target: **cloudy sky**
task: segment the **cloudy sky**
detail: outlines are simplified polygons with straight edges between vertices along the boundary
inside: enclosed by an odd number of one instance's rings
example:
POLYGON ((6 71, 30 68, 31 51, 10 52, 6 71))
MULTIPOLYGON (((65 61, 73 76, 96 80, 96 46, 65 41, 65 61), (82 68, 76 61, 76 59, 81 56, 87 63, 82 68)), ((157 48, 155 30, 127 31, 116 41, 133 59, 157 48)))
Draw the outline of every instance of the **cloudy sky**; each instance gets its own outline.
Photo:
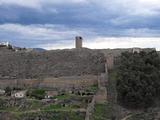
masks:
POLYGON ((0 0, 0 42, 4 41, 8 41, 12 44, 17 46, 26 47, 40 47, 48 49, 70 48, 74 47, 74 37, 78 35, 79 36, 83 36, 84 40, 84 46, 91 48, 117 48, 126 47, 124 48, 133 47, 155 47, 160 50, 160 0, 0 0))

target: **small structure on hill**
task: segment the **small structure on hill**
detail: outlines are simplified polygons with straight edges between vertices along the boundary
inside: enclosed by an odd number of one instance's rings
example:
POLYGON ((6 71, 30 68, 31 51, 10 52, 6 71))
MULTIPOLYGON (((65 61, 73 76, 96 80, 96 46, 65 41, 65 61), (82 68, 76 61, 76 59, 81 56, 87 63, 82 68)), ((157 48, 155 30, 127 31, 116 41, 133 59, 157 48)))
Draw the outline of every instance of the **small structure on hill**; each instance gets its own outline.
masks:
POLYGON ((1 89, 0 90, 0 95, 4 95, 5 94, 5 90, 1 89))
POLYGON ((11 93, 11 96, 15 98, 20 98, 18 99, 23 98, 26 96, 26 92, 28 91, 24 90, 26 91, 16 91, 11 93))
POLYGON ((141 51, 141 49, 139 48, 133 48, 132 51, 134 53, 140 53, 141 51))
POLYGON ((58 92, 56 91, 47 91, 46 94, 45 98, 48 99, 52 98, 53 97, 58 95, 58 92))
POLYGON ((9 45, 9 42, 1 42, 0 45, 0 47, 9 47, 10 43, 9 45))
POLYGON ((75 41, 75 45, 77 49, 82 48, 82 46, 83 38, 80 36, 76 36, 75 41))

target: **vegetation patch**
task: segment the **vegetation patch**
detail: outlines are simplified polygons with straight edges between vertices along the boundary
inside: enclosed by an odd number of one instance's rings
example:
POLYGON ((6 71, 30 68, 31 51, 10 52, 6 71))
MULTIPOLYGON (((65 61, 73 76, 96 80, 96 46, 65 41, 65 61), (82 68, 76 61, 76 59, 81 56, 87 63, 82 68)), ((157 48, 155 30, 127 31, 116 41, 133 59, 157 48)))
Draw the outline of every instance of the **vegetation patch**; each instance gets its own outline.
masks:
POLYGON ((0 99, 0 111, 5 112, 23 112, 32 110, 36 110, 42 108, 43 106, 42 102, 38 100, 34 100, 20 99, 14 100, 16 99, 9 99, 5 98, 7 99, 0 99))
POLYGON ((44 89, 33 89, 35 90, 30 90, 27 92, 27 96, 33 98, 40 99, 40 100, 45 98, 46 93, 44 89))
POLYGON ((96 104, 95 106, 95 110, 93 114, 93 120, 115 120, 116 119, 116 115, 115 117, 113 110, 113 106, 111 104, 107 103, 103 104, 96 104))
POLYGON ((69 98, 73 97, 73 95, 67 94, 63 94, 61 95, 55 96, 54 99, 62 100, 71 99, 69 98))
POLYGON ((89 92, 91 92, 95 93, 98 89, 98 84, 96 84, 91 86, 85 91, 89 92))
POLYGON ((57 112, 49 111, 51 112, 47 111, 48 112, 44 111, 42 112, 41 110, 41 112, 31 113, 25 113, 14 116, 16 117, 15 120, 84 120, 85 116, 85 113, 79 112, 71 112, 71 111, 69 112, 65 111, 57 112))
POLYGON ((142 113, 138 113, 132 114, 129 118, 128 116, 127 120, 155 120, 155 117, 157 113, 147 113, 143 112, 142 113))
POLYGON ((54 111, 61 110, 64 111, 62 110, 67 111, 71 111, 73 109, 78 109, 81 107, 77 105, 72 105, 64 106, 60 104, 51 104, 46 107, 41 110, 50 111, 54 111))
POLYGON ((149 107, 154 104, 156 99, 160 98, 160 58, 157 52, 155 51, 149 52, 145 52, 143 51, 138 54, 139 53, 131 53, 127 52, 123 53, 122 54, 120 58, 119 65, 117 71, 117 84, 118 100, 121 104, 127 107, 132 108, 145 108, 149 107))

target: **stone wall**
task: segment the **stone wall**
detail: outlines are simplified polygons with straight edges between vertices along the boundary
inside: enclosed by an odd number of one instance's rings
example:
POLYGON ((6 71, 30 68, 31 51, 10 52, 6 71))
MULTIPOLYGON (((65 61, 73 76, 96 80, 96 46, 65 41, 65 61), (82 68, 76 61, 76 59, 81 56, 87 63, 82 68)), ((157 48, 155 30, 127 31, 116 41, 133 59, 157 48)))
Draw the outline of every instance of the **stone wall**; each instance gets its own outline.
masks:
POLYGON ((85 120, 91 120, 93 112, 94 112, 95 104, 95 95, 92 99, 91 103, 89 103, 87 108, 86 113, 85 120))
POLYGON ((90 75, 86 76, 72 76, 68 77, 52 78, 46 78, 42 80, 30 79, 26 79, 22 80, 24 79, 16 80, 0 80, 0 88, 3 89, 7 87, 8 86, 13 87, 30 88, 46 88, 51 89, 55 88, 65 90, 67 89, 78 88, 86 87, 97 84, 97 80, 98 78, 97 76, 93 76, 90 75))
MULTIPOLYGON (((113 68, 114 62, 114 58, 118 57, 123 52, 127 51, 132 52, 133 49, 98 49, 100 50, 88 49, 84 48, 82 49, 78 49, 58 50, 54 50, 41 52, 31 51, 30 52, 20 51, 16 52, 11 50, 4 49, 0 49, 0 80, 5 78, 14 79, 28 79, 39 78, 39 79, 47 77, 53 77, 68 76, 89 75, 97 75, 101 73, 105 72, 105 61, 107 61, 107 65, 108 69, 109 69, 113 68)), ((145 51, 150 51, 155 49, 141 49, 145 51)))
POLYGON ((107 69, 109 70, 113 69, 114 65, 114 58, 112 54, 108 54, 110 55, 107 55, 106 60, 107 69))
POLYGON ((104 65, 105 59, 104 54, 103 54, 99 52, 88 49, 72 49, 68 50, 58 50, 39 52, 34 52, 36 51, 28 52, 20 52, 22 51, 17 52, 9 51, 4 52, 0 50, 0 80, 3 80, 4 78, 13 79, 29 79, 38 78, 40 79, 48 77, 58 77, 65 76, 92 75, 97 75, 100 73, 105 71, 104 65))

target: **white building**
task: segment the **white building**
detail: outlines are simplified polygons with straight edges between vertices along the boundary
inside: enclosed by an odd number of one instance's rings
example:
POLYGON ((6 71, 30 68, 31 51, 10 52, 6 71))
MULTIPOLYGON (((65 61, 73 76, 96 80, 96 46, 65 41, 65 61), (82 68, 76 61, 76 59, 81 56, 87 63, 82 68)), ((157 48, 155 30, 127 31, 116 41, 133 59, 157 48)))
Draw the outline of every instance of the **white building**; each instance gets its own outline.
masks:
POLYGON ((58 95, 58 92, 56 91, 47 91, 46 94, 45 98, 48 99, 52 98, 53 97, 58 95))
POLYGON ((0 89, 0 95, 4 95, 5 94, 5 90, 0 89))
POLYGON ((26 92, 28 91, 20 91, 16 92, 13 92, 11 96, 15 98, 24 98, 26 96, 26 92))
POLYGON ((1 42, 0 44, 1 46, 5 46, 8 47, 9 46, 9 42, 1 42))

